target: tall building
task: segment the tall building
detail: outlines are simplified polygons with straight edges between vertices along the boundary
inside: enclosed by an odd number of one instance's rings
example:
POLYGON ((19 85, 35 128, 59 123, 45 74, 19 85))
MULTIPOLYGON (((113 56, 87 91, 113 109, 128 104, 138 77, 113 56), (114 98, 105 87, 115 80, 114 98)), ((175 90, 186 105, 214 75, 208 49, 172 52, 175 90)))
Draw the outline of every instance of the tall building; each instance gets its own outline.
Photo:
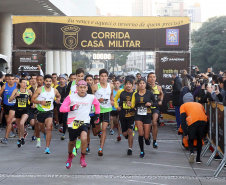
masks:
POLYGON ((132 5, 132 16, 152 16, 152 0, 135 0, 132 5))

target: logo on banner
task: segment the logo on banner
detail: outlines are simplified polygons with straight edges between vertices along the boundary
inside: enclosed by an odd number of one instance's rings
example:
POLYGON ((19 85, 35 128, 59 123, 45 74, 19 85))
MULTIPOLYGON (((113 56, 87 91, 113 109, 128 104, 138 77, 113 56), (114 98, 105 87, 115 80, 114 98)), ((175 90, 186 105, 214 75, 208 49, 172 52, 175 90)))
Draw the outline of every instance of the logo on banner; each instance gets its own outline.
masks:
POLYGON ((179 45, 179 29, 166 29, 166 45, 179 45))
POLYGON ((33 60, 37 60, 37 54, 32 54, 32 58, 33 60))
POLYGON ((32 28, 26 28, 26 29, 23 34, 23 38, 24 42, 28 45, 30 45, 35 41, 36 37, 36 35, 32 28))
POLYGON ((168 57, 164 56, 166 57, 162 57, 161 60, 161 62, 165 62, 169 60, 168 57))
POLYGON ((65 26, 60 29, 62 30, 64 34, 63 35, 63 42, 65 47, 69 49, 73 49, 77 46, 78 42, 78 33, 80 30, 80 28, 76 26, 70 25, 69 26, 65 26))
POLYGON ((21 71, 22 69, 26 71, 38 71, 38 67, 37 66, 23 65, 18 67, 18 71, 21 71))

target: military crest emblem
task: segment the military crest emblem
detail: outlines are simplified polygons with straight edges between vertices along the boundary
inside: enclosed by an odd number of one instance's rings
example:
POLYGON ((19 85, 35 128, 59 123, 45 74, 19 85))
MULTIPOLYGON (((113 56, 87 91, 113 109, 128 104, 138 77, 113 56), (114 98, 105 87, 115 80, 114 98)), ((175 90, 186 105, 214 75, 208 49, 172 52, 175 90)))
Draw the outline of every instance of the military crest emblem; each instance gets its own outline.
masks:
POLYGON ((32 28, 26 28, 23 34, 23 38, 24 42, 28 45, 30 45, 35 41, 36 37, 36 35, 32 28))
POLYGON ((77 46, 78 42, 78 33, 80 30, 80 28, 76 26, 72 25, 67 25, 69 26, 65 26, 60 29, 63 31, 63 40, 64 46, 68 49, 73 49, 77 46))
POLYGON ((166 29, 166 45, 179 45, 179 29, 166 29))

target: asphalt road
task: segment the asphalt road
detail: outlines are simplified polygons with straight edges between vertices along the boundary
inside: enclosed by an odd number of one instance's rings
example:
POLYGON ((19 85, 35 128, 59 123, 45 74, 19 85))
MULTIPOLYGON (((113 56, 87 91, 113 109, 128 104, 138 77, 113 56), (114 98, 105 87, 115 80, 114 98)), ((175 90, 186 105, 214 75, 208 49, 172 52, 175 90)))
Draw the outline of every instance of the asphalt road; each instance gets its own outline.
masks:
MULTIPOLYGON (((203 164, 189 164, 188 157, 189 152, 182 147, 181 142, 181 136, 177 136, 177 132, 173 131, 173 125, 167 125, 164 127, 159 127, 159 132, 157 141, 159 148, 154 150, 151 146, 145 146, 145 158, 141 159, 139 156, 139 148, 137 140, 137 132, 135 133, 133 151, 133 156, 127 156, 127 151, 128 147, 127 140, 123 138, 120 142, 116 142, 117 133, 116 129, 114 136, 108 134, 104 149, 104 154, 101 158, 97 154, 99 147, 99 138, 91 136, 91 154, 86 156, 87 168, 81 168, 79 162, 80 152, 73 160, 71 169, 66 169, 65 164, 67 157, 67 152, 68 134, 65 141, 60 141, 60 133, 54 128, 50 149, 51 155, 44 154, 45 140, 41 138, 42 144, 42 148, 36 148, 36 142, 31 142, 32 131, 28 130, 29 135, 26 140, 26 144, 19 149, 16 144, 17 138, 10 139, 7 145, 0 144, 0 184, 9 185, 20 185, 27 184, 37 185, 41 184, 56 185, 72 184, 91 185, 97 184, 100 185, 127 184, 174 185, 214 185, 226 185, 226 168, 224 168, 218 178, 213 178, 213 173, 221 161, 213 161, 209 167, 205 165, 211 154, 209 151, 202 159, 203 164)), ((4 137, 5 129, 0 132, 0 139, 4 137)))

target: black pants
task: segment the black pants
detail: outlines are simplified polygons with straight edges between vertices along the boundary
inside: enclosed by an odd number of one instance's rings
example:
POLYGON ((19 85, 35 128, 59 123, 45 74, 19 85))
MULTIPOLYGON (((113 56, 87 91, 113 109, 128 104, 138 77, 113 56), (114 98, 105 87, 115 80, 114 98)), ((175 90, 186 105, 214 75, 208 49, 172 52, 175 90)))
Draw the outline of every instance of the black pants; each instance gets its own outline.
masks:
POLYGON ((197 159, 200 159, 200 156, 202 148, 202 138, 205 137, 206 125, 208 124, 204 121, 198 121, 194 123, 188 127, 188 134, 189 138, 188 143, 190 151, 190 153, 194 153, 194 148, 193 143, 194 139, 197 139, 197 159))

